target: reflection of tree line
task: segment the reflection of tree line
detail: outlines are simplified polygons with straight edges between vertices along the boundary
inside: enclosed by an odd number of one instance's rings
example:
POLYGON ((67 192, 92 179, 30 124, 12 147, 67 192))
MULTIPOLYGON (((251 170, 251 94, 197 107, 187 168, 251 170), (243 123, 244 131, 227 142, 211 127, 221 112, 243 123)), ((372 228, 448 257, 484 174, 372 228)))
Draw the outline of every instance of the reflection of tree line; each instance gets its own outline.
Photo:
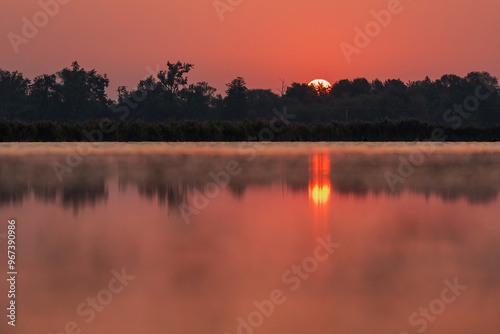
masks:
MULTIPOLYGON (((97 156, 90 157, 70 174, 66 174, 63 182, 59 182, 50 164, 54 159, 49 158, 3 157, 0 161, 0 205, 19 204, 32 196, 38 201, 60 205, 65 208, 71 208, 76 212, 81 208, 106 201, 109 195, 109 182, 117 176, 119 191, 124 192, 134 188, 141 197, 157 201, 161 205, 177 206, 190 200, 195 189, 203 192, 205 184, 215 181, 208 176, 211 171, 222 171, 227 162, 233 159, 239 162, 242 170, 241 174, 232 177, 227 188, 234 197, 242 197, 247 187, 281 185, 285 191, 308 193, 309 169, 307 156, 259 156, 249 163, 244 156, 171 155, 116 156, 111 159, 97 156)), ((388 170, 396 171, 399 163, 398 155, 381 155, 373 156, 346 154, 342 155, 331 155, 331 177, 332 190, 338 193, 364 196, 369 193, 380 194, 398 194, 406 190, 426 196, 435 195, 447 201, 454 201, 464 198, 471 204, 492 202, 496 199, 500 188, 500 171, 495 166, 499 165, 500 159, 498 155, 436 155, 430 158, 409 177, 392 193, 383 174, 388 170)))
POLYGON ((2 157, 0 163, 0 205, 19 204, 33 196, 34 199, 45 203, 58 203, 65 208, 71 208, 76 212, 81 208, 89 205, 93 206, 99 202, 107 199, 108 195, 106 180, 109 174, 107 168, 103 163, 99 163, 92 166, 92 171, 90 172, 90 166, 87 165, 80 169, 75 169, 64 182, 59 182, 50 164, 54 160, 36 159, 21 157, 2 157))

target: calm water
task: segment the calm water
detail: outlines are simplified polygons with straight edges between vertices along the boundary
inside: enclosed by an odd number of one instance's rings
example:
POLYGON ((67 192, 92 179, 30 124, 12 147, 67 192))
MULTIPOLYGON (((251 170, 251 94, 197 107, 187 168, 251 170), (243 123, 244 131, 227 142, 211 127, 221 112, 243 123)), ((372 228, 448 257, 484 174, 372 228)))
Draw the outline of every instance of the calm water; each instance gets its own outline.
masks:
MULTIPOLYGON (((487 144, 101 144, 85 156, 74 155, 76 144, 0 144, 0 239, 2 272, 5 276, 7 219, 15 218, 17 225, 17 327, 9 327, 3 310, 0 333, 154 333, 191 334, 362 333, 467 333, 496 334, 500 333, 500 144, 487 144)), ((0 285, 2 305, 7 305, 7 285, 4 279, 0 285)))

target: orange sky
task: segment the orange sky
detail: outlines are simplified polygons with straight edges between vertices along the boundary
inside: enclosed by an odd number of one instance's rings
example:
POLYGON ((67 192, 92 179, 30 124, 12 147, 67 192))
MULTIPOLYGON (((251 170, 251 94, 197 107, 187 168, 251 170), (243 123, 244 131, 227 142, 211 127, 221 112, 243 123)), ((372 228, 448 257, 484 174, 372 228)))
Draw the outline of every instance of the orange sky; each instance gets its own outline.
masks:
POLYGON ((484 70, 500 77, 500 51, 499 34, 500 2, 488 0, 412 0, 401 0, 401 14, 393 15, 392 19, 360 54, 354 54, 348 64, 340 48, 342 42, 354 44, 355 26, 362 28, 373 19, 369 12, 387 9, 390 0, 310 1, 276 0, 220 0, 221 3, 242 3, 226 13, 222 22, 211 0, 144 0, 140 1, 108 0, 71 0, 59 9, 27 44, 19 44, 19 53, 15 53, 8 36, 10 32, 21 35, 22 17, 32 18, 41 8, 37 0, 5 1, 0 16, 0 68, 20 71, 30 78, 43 73, 53 73, 77 60, 86 69, 96 68, 100 73, 107 73, 111 81, 109 95, 114 98, 117 85, 133 87, 147 74, 146 67, 165 66, 166 60, 191 62, 196 65, 190 76, 190 82, 207 81, 222 94, 226 83, 238 76, 244 77, 249 88, 278 88, 282 77, 288 82, 307 82, 318 77, 331 81, 362 76, 371 79, 400 78, 405 81, 423 79, 427 74, 433 79, 447 73, 462 75, 474 70, 484 70))

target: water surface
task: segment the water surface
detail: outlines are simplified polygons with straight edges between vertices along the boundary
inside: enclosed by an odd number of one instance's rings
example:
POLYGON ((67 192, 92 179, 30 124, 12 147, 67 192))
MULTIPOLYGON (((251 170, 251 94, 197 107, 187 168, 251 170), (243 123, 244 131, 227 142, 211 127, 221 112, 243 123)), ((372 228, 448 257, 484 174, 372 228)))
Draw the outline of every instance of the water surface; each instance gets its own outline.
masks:
MULTIPOLYGON (((56 144, 0 144, 0 217, 3 221, 1 233, 6 233, 6 220, 14 216, 18 225, 18 333, 60 333, 72 321, 85 333, 377 333, 500 333, 500 220, 500 144, 399 143, 303 144, 196 144, 100 144, 85 152, 79 144, 60 143, 56 144), (135 278, 118 292, 108 293, 114 273, 124 271, 135 278), (270 298, 280 291, 280 303, 259 313, 257 305, 270 298), (332 255, 319 245, 330 241, 336 245, 332 255), (456 282, 464 287, 454 294, 448 287, 456 282), (97 306, 91 311, 87 298, 96 298, 97 306), (322 260, 313 260, 316 253, 322 260)), ((1 331, 15 332, 2 321, 1 331)), ((7 283, 1 282, 0 289, 7 291, 7 283)), ((6 269, 5 255, 0 261, 6 269)))

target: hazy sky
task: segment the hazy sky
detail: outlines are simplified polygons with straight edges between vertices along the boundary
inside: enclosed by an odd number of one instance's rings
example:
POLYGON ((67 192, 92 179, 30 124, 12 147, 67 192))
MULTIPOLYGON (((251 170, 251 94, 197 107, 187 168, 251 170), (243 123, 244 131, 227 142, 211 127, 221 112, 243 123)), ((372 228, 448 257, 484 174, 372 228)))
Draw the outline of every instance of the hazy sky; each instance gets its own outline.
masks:
MULTIPOLYGON (((20 71, 30 78, 43 73, 53 73, 77 60, 87 70, 94 68, 110 77, 111 84, 108 94, 113 98, 118 85, 133 87, 148 74, 146 67, 165 67, 166 62, 179 60, 196 64, 189 77, 191 82, 206 81, 223 93, 226 83, 238 76, 244 77, 249 88, 278 88, 282 77, 288 82, 307 82, 316 78, 323 78, 333 82, 343 78, 365 77, 369 79, 400 78, 405 81, 423 79, 427 74, 433 79, 447 73, 462 75, 480 69, 500 77, 500 50, 499 35, 500 2, 488 0, 402 0, 399 6, 392 0, 307 1, 279 0, 219 0, 218 4, 232 7, 232 11, 223 11, 221 20, 212 0, 149 0, 135 1, 113 0, 60 0, 59 9, 54 10, 52 17, 39 13, 42 9, 39 0, 4 1, 0 15, 0 68, 20 71), (394 6, 400 14, 392 14, 390 23, 376 31, 377 25, 371 24, 371 42, 354 53, 349 64, 340 47, 343 42, 355 46, 355 26, 365 31, 365 25, 374 20, 370 11, 386 10, 389 6, 394 6), (33 23, 33 15, 40 26, 36 34, 26 28, 23 36, 23 16, 33 23), (9 33, 17 34, 17 54, 9 38, 9 33), (21 43, 19 38, 30 36, 21 43)), ((56 0, 41 0, 52 4, 56 0)))

